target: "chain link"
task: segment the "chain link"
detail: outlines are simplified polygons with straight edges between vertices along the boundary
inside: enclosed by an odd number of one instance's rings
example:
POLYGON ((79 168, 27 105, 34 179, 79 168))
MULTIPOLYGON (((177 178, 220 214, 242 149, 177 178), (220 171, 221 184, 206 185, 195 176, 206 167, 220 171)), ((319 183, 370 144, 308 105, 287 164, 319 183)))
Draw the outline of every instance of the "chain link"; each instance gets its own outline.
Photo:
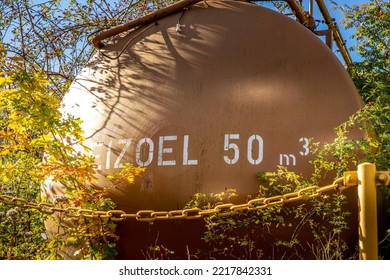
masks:
POLYGON ((297 191, 281 195, 278 195, 265 198, 258 198, 252 199, 243 204, 236 204, 228 203, 218 205, 210 209, 201 209, 197 207, 187 209, 167 211, 141 210, 134 214, 129 214, 122 210, 116 210, 102 211, 72 207, 62 208, 55 204, 47 203, 35 203, 19 198, 14 197, 7 195, 0 195, 0 203, 11 204, 23 208, 35 209, 46 214, 63 213, 68 219, 91 218, 109 219, 113 221, 122 221, 126 219, 135 219, 142 222, 153 222, 157 220, 192 219, 199 219, 209 215, 224 216, 230 216, 240 212, 257 211, 273 206, 311 199, 321 196, 324 193, 333 190, 342 191, 348 188, 354 187, 358 185, 343 184, 344 180, 342 177, 334 181, 333 184, 321 187, 317 186, 310 186, 297 191))

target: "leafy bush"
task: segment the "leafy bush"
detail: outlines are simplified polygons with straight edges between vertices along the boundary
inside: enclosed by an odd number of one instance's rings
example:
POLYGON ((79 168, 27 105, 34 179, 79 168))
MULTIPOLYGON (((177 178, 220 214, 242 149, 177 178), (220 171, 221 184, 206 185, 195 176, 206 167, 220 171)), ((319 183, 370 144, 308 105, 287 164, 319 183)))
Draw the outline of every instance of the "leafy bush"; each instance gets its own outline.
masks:
POLYGON ((55 198, 56 207, 79 207, 94 210, 110 210, 116 206, 106 195, 105 191, 92 188, 87 182, 93 180, 96 167, 93 157, 88 156, 88 151, 83 152, 80 148, 86 149, 83 145, 83 138, 79 120, 69 115, 63 116, 60 111, 60 105, 42 74, 24 69, 23 64, 16 63, 10 66, 15 70, 0 74, 0 137, 1 141, 0 194, 18 197, 11 205, 0 203, 0 226, 1 242, 0 259, 54 259, 63 258, 62 248, 73 246, 79 257, 90 259, 114 258, 115 254, 115 224, 107 219, 89 219, 77 217, 70 221, 66 221, 64 214, 46 215, 26 206, 29 202, 36 203, 45 203, 46 199, 42 197, 40 189, 42 184, 61 183, 67 191, 63 196, 55 198), (47 238, 44 222, 47 219, 53 219, 54 225, 50 239, 47 238), (69 141, 78 142, 77 146, 69 144, 69 141))

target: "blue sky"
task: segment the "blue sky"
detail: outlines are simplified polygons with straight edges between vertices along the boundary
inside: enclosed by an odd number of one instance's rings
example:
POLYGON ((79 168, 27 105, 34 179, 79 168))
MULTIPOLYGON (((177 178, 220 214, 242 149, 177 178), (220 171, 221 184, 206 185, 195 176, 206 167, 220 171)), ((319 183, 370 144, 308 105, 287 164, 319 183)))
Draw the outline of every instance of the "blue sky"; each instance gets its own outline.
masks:
MULTIPOLYGON (((333 10, 335 11, 331 11, 331 15, 335 18, 338 24, 339 28, 342 33, 343 37, 346 42, 347 47, 350 47, 354 45, 354 39, 350 37, 353 35, 354 31, 355 30, 351 29, 346 30, 341 22, 343 18, 343 14, 338 10, 333 10)), ((358 5, 370 2, 369 0, 336 0, 337 3, 341 6, 345 5, 351 6, 355 4, 358 5)), ((351 56, 353 61, 359 61, 360 59, 357 53, 353 52, 351 52, 351 56)), ((340 59, 341 61, 342 59, 340 55, 336 53, 340 59)), ((325 0, 325 3, 330 2, 325 0)))

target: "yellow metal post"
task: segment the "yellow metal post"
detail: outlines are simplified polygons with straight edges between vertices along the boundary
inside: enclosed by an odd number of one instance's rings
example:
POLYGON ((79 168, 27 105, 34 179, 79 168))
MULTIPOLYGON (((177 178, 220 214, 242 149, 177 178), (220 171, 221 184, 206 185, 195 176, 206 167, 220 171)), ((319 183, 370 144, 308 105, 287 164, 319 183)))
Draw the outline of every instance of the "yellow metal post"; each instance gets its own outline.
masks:
POLYGON ((366 163, 358 165, 358 174, 359 184, 358 188, 359 204, 359 258, 362 260, 378 260, 378 240, 377 217, 377 199, 375 179, 376 173, 376 168, 374 164, 366 163))

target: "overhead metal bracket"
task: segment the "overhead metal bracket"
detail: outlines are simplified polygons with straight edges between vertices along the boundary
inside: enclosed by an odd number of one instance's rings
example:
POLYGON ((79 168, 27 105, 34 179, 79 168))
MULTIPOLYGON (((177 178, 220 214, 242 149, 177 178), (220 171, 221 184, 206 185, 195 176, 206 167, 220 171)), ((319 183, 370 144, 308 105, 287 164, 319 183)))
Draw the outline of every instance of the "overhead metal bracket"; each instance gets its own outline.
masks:
MULTIPOLYGON (((323 0, 315 0, 316 3, 329 30, 315 30, 313 12, 314 0, 309 0, 309 11, 305 11, 304 7, 302 5, 301 1, 299 2, 295 0, 276 0, 282 2, 286 2, 299 22, 311 30, 316 34, 320 36, 326 36, 326 43, 332 50, 332 42, 335 42, 340 53, 348 68, 352 66, 352 59, 349 52, 345 42, 339 29, 337 24, 331 16, 323 0)), ((272 0, 260 0, 260 2, 269 2, 272 0)))

